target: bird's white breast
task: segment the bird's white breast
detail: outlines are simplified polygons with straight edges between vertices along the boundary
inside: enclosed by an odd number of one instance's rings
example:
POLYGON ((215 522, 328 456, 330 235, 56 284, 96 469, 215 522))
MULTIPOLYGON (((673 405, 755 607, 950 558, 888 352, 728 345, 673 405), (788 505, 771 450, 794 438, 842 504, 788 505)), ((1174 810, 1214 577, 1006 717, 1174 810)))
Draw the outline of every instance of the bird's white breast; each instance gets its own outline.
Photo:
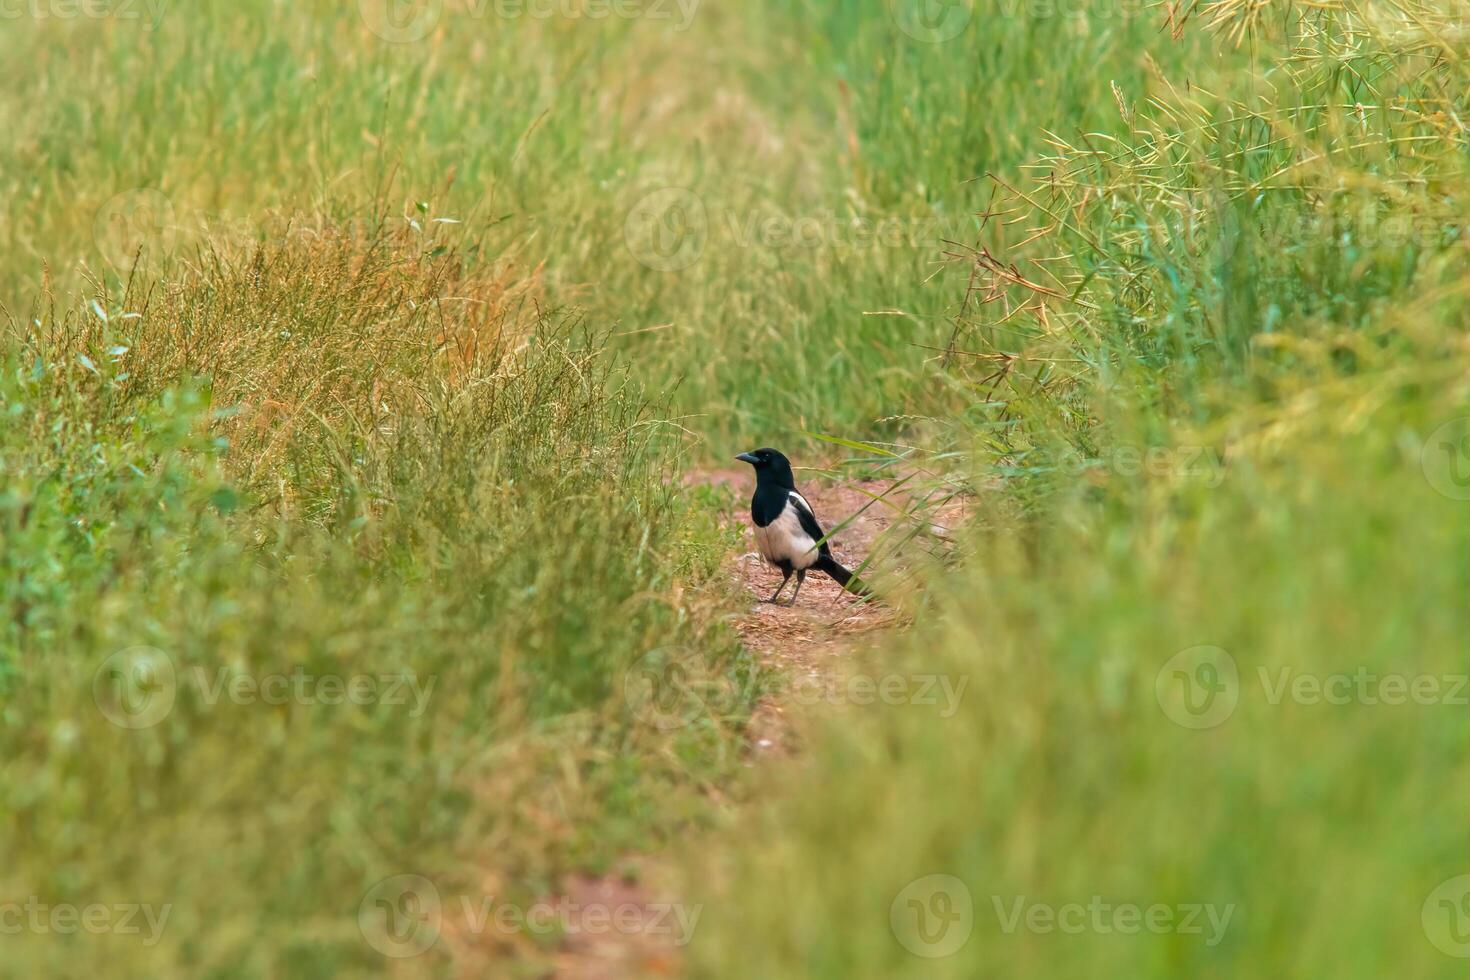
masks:
POLYGON ((763 557, 774 563, 789 562, 794 569, 808 568, 819 559, 816 541, 803 530, 794 500, 789 499, 779 516, 767 526, 754 528, 757 548, 763 557))

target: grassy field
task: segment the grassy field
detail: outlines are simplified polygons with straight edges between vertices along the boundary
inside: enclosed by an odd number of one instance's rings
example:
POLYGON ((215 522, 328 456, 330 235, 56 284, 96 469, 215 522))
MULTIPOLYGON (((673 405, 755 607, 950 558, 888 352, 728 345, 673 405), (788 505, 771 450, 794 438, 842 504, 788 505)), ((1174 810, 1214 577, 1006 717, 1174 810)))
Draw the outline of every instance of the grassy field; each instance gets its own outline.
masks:
POLYGON ((0 841, 0 976, 543 976, 556 968, 566 929, 474 923, 473 908, 527 907, 653 854, 680 888, 681 970, 695 976, 1457 976, 1470 949, 1470 876, 1464 863, 1470 466, 1470 73, 1464 0, 1161 6, 1117 0, 623 2, 39 3, 1 10, 0 185, 0 793, 11 821, 0 841), (743 764, 746 725, 758 695, 783 682, 757 666, 729 622, 749 601, 731 581, 737 502, 684 476, 772 444, 831 477, 904 474, 916 500, 963 502, 965 525, 921 547, 925 503, 881 546, 871 574, 906 627, 871 635, 849 661, 850 680, 940 681, 953 702, 849 696, 802 709, 803 758, 754 770, 743 764), (711 708, 686 717, 659 695, 671 669, 711 708), (403 918, 437 922, 419 950, 403 918))

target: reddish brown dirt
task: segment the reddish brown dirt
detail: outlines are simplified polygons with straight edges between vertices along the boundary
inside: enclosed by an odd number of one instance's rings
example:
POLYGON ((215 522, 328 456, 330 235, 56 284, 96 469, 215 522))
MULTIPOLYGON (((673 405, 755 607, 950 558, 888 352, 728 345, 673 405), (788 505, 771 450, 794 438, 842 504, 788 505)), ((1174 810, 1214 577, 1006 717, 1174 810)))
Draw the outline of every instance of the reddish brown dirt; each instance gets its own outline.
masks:
POLYGON ((571 935, 557 960, 555 976, 569 980, 593 980, 674 976, 682 973, 680 949, 677 944, 677 921, 666 909, 673 899, 655 900, 644 871, 637 880, 615 877, 575 877, 566 882, 565 895, 577 907, 597 906, 612 910, 625 910, 626 917, 617 929, 571 935))

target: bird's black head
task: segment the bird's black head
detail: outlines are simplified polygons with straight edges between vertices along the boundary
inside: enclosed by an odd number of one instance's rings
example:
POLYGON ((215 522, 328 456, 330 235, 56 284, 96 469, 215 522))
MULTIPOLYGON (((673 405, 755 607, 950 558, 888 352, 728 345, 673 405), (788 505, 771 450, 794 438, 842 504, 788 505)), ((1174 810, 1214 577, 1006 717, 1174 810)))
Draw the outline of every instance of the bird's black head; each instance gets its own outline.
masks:
POLYGON ((749 463, 755 468, 758 483, 771 483, 794 489, 794 478, 789 460, 779 451, 769 448, 763 448, 739 454, 736 459, 749 463))

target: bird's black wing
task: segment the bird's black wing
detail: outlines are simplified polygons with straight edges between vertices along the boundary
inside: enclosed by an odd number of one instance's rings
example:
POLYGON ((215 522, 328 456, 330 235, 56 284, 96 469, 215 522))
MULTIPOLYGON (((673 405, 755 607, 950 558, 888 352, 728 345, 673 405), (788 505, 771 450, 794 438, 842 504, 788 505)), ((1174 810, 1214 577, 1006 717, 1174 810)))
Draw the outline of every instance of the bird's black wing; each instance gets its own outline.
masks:
POLYGON ((825 556, 830 555, 829 543, 823 540, 825 533, 816 518, 810 504, 806 500, 798 491, 790 490, 788 500, 788 505, 794 508, 797 513, 802 530, 814 541, 820 541, 819 554, 825 556))

